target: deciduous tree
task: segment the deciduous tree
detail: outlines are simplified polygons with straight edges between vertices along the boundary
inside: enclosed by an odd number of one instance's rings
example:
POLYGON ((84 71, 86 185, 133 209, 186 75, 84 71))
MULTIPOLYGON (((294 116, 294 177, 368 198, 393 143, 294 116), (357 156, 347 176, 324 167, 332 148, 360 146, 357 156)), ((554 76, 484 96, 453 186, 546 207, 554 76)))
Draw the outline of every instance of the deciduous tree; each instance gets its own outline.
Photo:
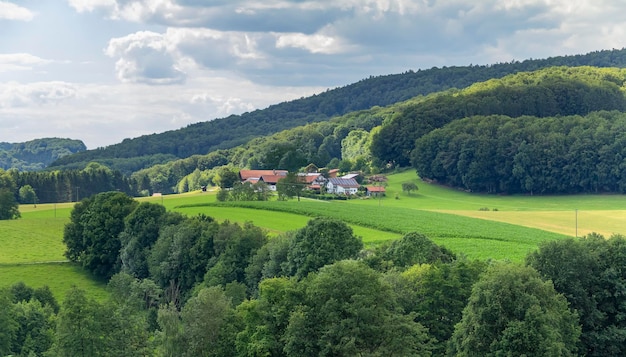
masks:
POLYGON ((356 258, 363 246, 361 239, 353 234, 352 230, 345 222, 332 218, 316 218, 309 221, 305 227, 297 231, 292 242, 287 255, 289 273, 301 279, 311 272, 316 271, 325 265, 344 259, 356 258))
POLYGON ((503 263, 492 265, 474 286, 468 304, 464 310, 462 320, 456 327, 451 342, 451 353, 457 356, 572 356, 576 354, 580 328, 577 315, 569 310, 566 299, 555 291, 552 283, 543 281, 535 270, 529 267, 503 263))

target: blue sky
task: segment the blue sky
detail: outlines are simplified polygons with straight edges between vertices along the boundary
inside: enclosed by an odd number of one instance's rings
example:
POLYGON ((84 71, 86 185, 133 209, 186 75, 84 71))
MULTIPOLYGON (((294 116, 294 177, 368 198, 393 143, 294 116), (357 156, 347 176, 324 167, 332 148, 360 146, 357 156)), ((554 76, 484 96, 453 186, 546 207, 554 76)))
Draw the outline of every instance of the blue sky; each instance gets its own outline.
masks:
POLYGON ((580 53, 626 47, 626 3, 620 0, 319 0, 0 0, 0 142, 18 142, 45 137, 64 137, 83 140, 89 148, 101 147, 142 135, 180 128, 189 124, 237 114, 349 84, 370 76, 452 65, 483 64, 580 53))

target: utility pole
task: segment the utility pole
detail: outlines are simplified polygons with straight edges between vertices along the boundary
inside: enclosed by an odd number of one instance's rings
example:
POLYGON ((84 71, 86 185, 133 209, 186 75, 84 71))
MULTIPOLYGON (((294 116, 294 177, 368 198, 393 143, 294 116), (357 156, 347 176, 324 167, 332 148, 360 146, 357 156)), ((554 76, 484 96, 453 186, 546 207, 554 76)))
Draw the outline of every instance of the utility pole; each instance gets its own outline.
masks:
POLYGON ((79 186, 74 187, 76 188, 76 202, 79 202, 79 198, 78 194, 79 190, 79 186))
POLYGON ((576 234, 576 238, 578 238, 578 209, 575 209, 575 226, 576 234))

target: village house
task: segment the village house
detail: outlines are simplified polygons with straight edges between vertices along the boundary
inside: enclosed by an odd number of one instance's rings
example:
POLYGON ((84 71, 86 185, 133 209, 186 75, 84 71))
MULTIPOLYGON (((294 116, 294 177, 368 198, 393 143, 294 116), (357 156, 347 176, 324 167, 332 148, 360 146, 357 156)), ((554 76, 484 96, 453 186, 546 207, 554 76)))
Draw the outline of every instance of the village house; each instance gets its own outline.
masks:
POLYGON ((384 187, 382 186, 366 186, 366 196, 371 197, 384 196, 386 191, 384 187))
POLYGON ((326 184, 327 180, 321 173, 299 173, 298 175, 299 179, 306 185, 306 188, 315 191, 320 191, 322 187, 326 184))
POLYGON ((348 179, 344 178, 329 178, 326 187, 328 193, 341 194, 351 195, 356 194, 360 185, 357 182, 353 177, 348 179))
POLYGON ((284 170, 240 170, 239 175, 241 182, 249 182, 253 184, 259 182, 263 182, 268 185, 268 188, 272 191, 276 191, 276 183, 287 175, 288 171, 284 170))

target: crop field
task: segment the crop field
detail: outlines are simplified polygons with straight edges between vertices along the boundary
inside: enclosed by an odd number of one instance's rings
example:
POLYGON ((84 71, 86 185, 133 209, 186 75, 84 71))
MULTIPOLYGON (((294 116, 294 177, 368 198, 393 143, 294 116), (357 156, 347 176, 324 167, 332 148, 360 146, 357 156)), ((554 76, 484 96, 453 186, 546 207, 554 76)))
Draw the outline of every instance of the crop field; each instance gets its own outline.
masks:
MULTIPOLYGON (((137 199, 162 204, 168 209, 189 215, 206 214, 220 221, 227 220, 240 223, 248 221, 268 231, 271 236, 303 227, 312 217, 325 216, 336 217, 347 222, 368 247, 398 238, 411 230, 426 234, 435 242, 469 258, 521 260, 541 242, 597 232, 606 236, 616 233, 626 234, 626 195, 532 196, 528 195, 508 196, 473 194, 423 182, 410 170, 388 176, 386 197, 332 202, 304 199, 300 201, 238 202, 216 203, 214 192, 206 192, 137 199), (402 182, 415 182, 420 189, 410 194, 402 191, 402 182)), ((87 273, 67 262, 63 254, 65 248, 62 242, 63 228, 68 221, 73 204, 48 204, 35 207, 28 205, 21 206, 22 219, 0 222, 0 286, 6 286, 21 280, 34 288, 47 284, 60 301, 71 284, 85 288, 93 298, 102 299, 106 294, 103 284, 93 280, 87 273)))

